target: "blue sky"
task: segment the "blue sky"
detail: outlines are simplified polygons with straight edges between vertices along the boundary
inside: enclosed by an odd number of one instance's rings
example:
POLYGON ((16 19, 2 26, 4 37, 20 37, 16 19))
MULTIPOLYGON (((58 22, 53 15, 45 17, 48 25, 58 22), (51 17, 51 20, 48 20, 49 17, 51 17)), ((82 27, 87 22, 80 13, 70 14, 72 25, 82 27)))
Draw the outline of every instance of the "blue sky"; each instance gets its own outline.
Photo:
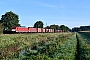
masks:
POLYGON ((0 11, 0 16, 1 16, 7 12, 12 11, 18 15, 19 15, 20 24, 23 26, 28 26, 26 27, 31 26, 33 26, 34 23, 39 20, 43 21, 45 27, 47 22, 47 25, 56 24, 61 25, 63 24, 71 28, 74 27, 76 27, 82 25, 90 25, 90 0, 0 0, 0 8, 1 6, 0 11))

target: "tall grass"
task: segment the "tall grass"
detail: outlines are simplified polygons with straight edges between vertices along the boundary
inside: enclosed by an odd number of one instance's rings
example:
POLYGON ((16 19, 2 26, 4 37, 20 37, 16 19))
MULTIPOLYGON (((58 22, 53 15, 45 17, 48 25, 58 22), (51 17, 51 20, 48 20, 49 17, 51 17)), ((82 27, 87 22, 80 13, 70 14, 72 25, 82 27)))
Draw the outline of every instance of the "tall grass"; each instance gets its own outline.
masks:
MULTIPOLYGON (((11 57, 11 55, 17 54, 14 52, 18 52, 18 51, 28 47, 35 46, 33 45, 37 46, 37 45, 51 40, 55 38, 56 36, 61 35, 66 35, 69 33, 62 33, 64 34, 60 33, 44 33, 46 34, 40 33, 36 33, 38 34, 12 34, 8 35, 10 34, 4 35, 0 35, 0 55, 1 53, 0 58, 3 57, 8 57, 6 56, 11 57)), ((71 34, 70 32, 69 34, 71 34)))
POLYGON ((63 34, 62 36, 58 35, 49 41, 44 43, 45 44, 39 45, 35 48, 30 50, 27 50, 26 53, 24 53, 23 57, 22 55, 20 59, 25 60, 75 60, 76 58, 77 50, 76 52, 77 44, 76 34, 71 35, 73 34, 63 34))

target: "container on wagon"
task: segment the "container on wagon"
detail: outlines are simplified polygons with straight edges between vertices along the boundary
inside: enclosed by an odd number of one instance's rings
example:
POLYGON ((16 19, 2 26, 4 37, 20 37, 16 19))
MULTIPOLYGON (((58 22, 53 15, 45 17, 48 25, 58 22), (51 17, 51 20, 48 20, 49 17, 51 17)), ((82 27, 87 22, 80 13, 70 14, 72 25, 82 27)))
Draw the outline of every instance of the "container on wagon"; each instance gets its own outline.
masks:
POLYGON ((51 29, 47 29, 49 30, 50 33, 51 31, 51 29))
POLYGON ((45 29, 43 28, 38 28, 42 31, 39 32, 41 33, 45 32, 45 29))
POLYGON ((53 29, 51 29, 51 32, 53 32, 53 29))
POLYGON ((59 32, 62 32, 62 30, 59 30, 59 32))
POLYGON ((56 30, 56 32, 62 32, 62 30, 56 30))
POLYGON ((45 33, 45 29, 43 27, 43 33, 45 33))
POLYGON ((37 28, 28 28, 28 31, 32 33, 36 33, 37 32, 37 28))
POLYGON ((49 32, 49 29, 46 29, 46 32, 49 32))
POLYGON ((38 32, 41 33, 42 32, 42 28, 38 28, 38 32))

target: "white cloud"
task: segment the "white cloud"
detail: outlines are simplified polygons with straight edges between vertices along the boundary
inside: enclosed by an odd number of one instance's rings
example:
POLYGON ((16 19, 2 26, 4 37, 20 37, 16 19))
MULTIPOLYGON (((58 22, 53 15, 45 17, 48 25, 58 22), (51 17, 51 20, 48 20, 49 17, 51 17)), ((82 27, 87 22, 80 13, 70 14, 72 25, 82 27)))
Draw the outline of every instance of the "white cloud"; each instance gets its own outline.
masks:
POLYGON ((58 7, 56 6, 46 4, 42 4, 43 6, 52 7, 58 7))
POLYGON ((65 6, 59 6, 47 4, 41 4, 44 6, 55 8, 65 8, 65 6))
POLYGON ((34 1, 36 5, 47 7, 56 8, 67 8, 63 5, 56 5, 58 4, 54 5, 56 4, 51 5, 53 4, 49 4, 39 1, 36 0, 34 1))

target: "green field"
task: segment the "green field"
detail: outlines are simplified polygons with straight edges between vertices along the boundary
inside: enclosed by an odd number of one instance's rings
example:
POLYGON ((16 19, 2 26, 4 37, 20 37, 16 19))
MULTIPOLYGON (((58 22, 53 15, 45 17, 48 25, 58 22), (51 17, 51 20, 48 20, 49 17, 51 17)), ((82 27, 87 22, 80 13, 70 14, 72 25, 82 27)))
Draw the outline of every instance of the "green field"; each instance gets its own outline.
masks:
POLYGON ((42 33, 26 34, 14 34, 8 35, 10 34, 6 35, 0 35, 0 59, 6 60, 10 59, 8 60, 78 60, 76 59, 81 60, 90 60, 90 34, 89 32, 73 33, 67 32, 69 33, 42 33))

